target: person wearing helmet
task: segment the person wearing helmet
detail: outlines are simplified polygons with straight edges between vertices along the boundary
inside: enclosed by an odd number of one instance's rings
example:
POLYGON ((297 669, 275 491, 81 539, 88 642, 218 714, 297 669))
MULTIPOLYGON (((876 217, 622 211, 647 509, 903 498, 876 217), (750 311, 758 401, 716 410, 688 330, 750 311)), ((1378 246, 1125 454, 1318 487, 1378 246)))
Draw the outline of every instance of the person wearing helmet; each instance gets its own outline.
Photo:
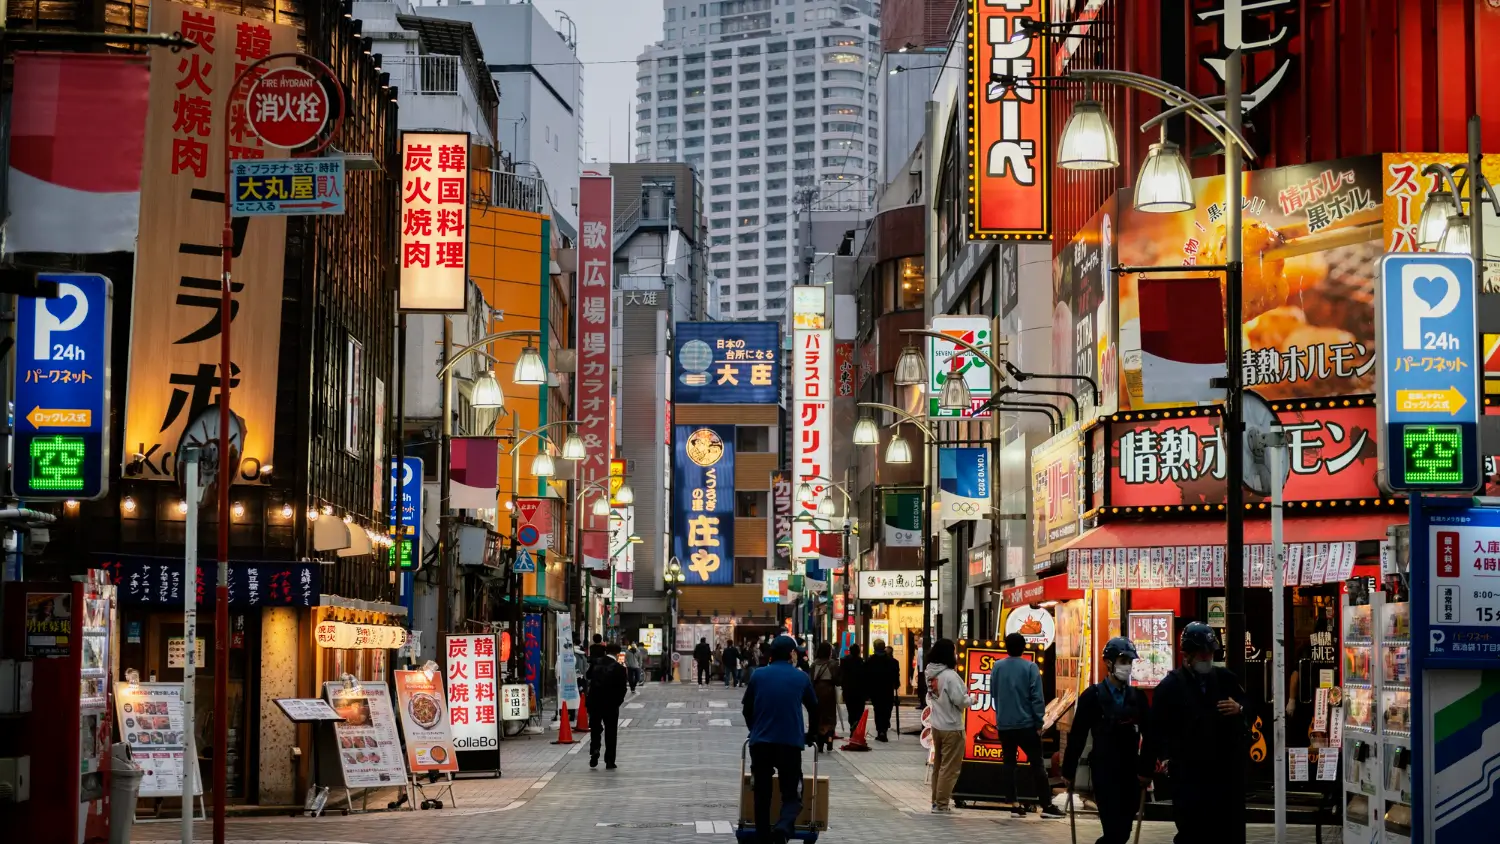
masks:
POLYGON ((1072 787, 1086 743, 1093 738, 1089 762, 1093 791, 1103 832, 1096 844, 1128 844, 1139 803, 1141 789, 1149 784, 1149 775, 1141 772, 1139 752, 1149 705, 1145 692, 1130 685, 1132 667, 1138 655, 1131 639, 1115 636, 1105 645, 1102 656, 1104 680, 1089 687, 1078 698, 1062 766, 1063 780, 1072 787))
POLYGON ((1168 674, 1156 689, 1147 726, 1143 773, 1157 761, 1165 759, 1177 832, 1175 844, 1244 844, 1246 833, 1244 813, 1248 736, 1247 718, 1248 699, 1235 674, 1212 663, 1219 642, 1213 627, 1194 621, 1183 629, 1180 639, 1182 666, 1168 674))

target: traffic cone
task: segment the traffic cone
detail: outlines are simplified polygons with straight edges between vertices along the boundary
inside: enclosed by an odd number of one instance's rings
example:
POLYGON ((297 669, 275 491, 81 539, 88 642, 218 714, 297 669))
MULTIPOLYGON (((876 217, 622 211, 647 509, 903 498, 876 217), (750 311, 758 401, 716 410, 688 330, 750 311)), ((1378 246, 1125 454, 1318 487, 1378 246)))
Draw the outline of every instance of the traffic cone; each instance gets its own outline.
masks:
POLYGON ((587 733, 590 729, 585 695, 580 692, 580 704, 574 729, 581 733, 587 733))
POLYGON ((560 703, 560 714, 559 721, 560 725, 558 737, 552 744, 557 745, 569 745, 577 743, 572 734, 572 727, 571 722, 568 716, 568 711, 566 701, 560 703))
POLYGON ((871 751, 866 739, 866 729, 869 714, 868 710, 861 714, 861 718, 852 733, 849 742, 839 748, 843 751, 871 751))

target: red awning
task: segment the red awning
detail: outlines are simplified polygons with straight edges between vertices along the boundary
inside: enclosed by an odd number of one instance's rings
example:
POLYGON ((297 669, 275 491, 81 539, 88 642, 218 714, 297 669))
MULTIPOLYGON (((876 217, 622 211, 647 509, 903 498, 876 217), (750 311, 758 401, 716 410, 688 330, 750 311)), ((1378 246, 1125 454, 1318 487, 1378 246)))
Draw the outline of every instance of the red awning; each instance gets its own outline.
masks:
POLYGON ((1060 574, 1005 589, 1002 593, 1002 605, 1008 609, 1047 601, 1064 601, 1082 599, 1086 594, 1081 590, 1068 588, 1068 575, 1060 574))
MULTIPOLYGON (((1066 549, 1124 548, 1141 547, 1223 545, 1226 540, 1225 522, 1219 520, 1196 522, 1111 522, 1091 530, 1067 545, 1066 549)), ((1293 517, 1284 519, 1284 541, 1292 543, 1355 541, 1385 539, 1388 526, 1406 521, 1400 513, 1372 513, 1316 517, 1293 517)), ((1270 520, 1256 519, 1244 523, 1244 540, 1246 544, 1268 544, 1271 540, 1270 520)))

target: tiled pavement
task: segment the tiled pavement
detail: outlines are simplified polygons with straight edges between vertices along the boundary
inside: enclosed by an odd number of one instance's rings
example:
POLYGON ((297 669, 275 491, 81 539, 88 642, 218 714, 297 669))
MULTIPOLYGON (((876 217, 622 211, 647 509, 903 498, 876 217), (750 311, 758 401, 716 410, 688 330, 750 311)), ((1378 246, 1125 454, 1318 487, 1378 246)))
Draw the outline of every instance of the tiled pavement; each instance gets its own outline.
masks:
MULTIPOLYGON (((400 811, 306 819, 268 818, 233 819, 228 823, 229 841, 292 844, 319 842, 359 844, 464 844, 529 839, 550 844, 654 844, 731 842, 738 803, 738 774, 743 731, 738 692, 715 684, 706 688, 649 684, 623 710, 618 771, 590 770, 584 745, 552 746, 552 734, 507 742, 503 747, 504 779, 466 780, 456 786, 457 807, 436 811, 400 811)), ((832 815, 824 840, 858 842, 906 841, 936 838, 958 844, 1006 842, 1021 844, 1068 844, 1071 839, 1067 821, 1017 820, 996 811, 964 809, 947 816, 928 815, 925 754, 914 737, 902 736, 867 753, 837 753, 821 759, 820 772, 830 776, 832 815)), ((173 841, 174 824, 137 826, 133 840, 138 844, 173 841)), ((1142 844, 1169 844, 1173 831, 1170 824, 1146 823, 1142 844)), ((1093 842, 1099 828, 1091 817, 1079 816, 1078 840, 1093 842)), ((1250 844, 1267 844, 1274 839, 1270 827, 1251 827, 1250 844)), ((1293 826, 1289 839, 1292 844, 1313 842, 1313 829, 1293 826)), ((210 829, 199 823, 197 836, 205 840, 210 829)))

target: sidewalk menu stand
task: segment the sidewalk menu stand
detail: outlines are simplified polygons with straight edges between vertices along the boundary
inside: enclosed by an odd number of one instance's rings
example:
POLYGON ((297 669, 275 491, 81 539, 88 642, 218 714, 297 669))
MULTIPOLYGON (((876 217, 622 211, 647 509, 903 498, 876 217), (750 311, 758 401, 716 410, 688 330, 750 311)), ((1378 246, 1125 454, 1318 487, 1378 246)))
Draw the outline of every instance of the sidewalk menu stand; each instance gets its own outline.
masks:
MULTIPOLYGON (((185 730, 181 683, 125 683, 115 683, 114 693, 119 736, 130 749, 131 758, 144 770, 137 797, 155 799, 156 817, 136 822, 141 823, 174 820, 178 818, 161 817, 160 805, 163 799, 180 799, 182 795, 182 778, 190 772, 194 778, 193 794, 198 800, 198 820, 207 820, 197 749, 190 747, 185 730)), ((192 812, 191 806, 180 807, 179 812, 192 812)))
MULTIPOLYGON (((315 746, 321 760, 325 746, 331 749, 338 747, 338 740, 334 730, 336 724, 341 723, 345 720, 325 700, 315 698, 311 699, 276 699, 275 703, 292 722, 297 724, 308 723, 313 725, 315 746)), ((306 812, 313 817, 320 816, 327 800, 318 800, 306 807, 306 812)), ((315 796, 320 790, 326 790, 327 786, 320 786, 315 781, 312 792, 315 796)), ((292 762, 294 768, 296 763, 294 758, 292 762)))
POLYGON ((382 682, 329 681, 323 685, 328 704, 342 721, 330 721, 331 729, 318 730, 316 781, 344 790, 345 815, 356 812, 352 804, 352 789, 363 789, 361 812, 367 810, 369 790, 379 788, 407 788, 407 771, 389 688, 382 682))

